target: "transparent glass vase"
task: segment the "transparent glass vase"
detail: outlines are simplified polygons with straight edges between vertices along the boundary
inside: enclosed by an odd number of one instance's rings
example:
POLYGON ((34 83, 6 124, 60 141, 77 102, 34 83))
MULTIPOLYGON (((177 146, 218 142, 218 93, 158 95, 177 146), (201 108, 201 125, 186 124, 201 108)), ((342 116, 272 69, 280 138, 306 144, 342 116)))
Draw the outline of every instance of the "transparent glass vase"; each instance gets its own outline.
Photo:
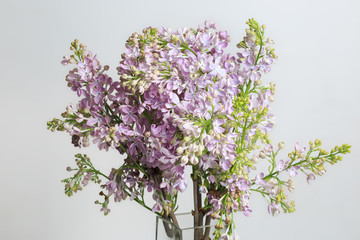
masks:
POLYGON ((197 240, 197 239, 202 240, 211 240, 213 235, 212 234, 215 230, 215 223, 209 225, 193 228, 193 215, 190 213, 180 213, 175 215, 180 227, 179 227, 172 223, 169 219, 165 219, 159 216, 156 216, 156 235, 155 239, 158 240, 197 240), (205 232, 209 232, 209 238, 204 238, 205 232), (197 230, 199 238, 195 239, 195 231, 197 230))

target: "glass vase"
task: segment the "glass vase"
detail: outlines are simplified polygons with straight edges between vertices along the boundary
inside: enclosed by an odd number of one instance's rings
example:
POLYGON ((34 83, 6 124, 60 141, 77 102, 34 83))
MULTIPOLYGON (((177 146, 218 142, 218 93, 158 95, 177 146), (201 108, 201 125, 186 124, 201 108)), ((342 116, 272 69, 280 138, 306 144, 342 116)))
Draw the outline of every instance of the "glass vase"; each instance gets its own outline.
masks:
POLYGON ((193 225, 193 215, 190 213, 180 213, 175 215, 179 224, 179 227, 174 224, 168 219, 163 218, 159 216, 156 216, 156 235, 155 239, 158 240, 209 240, 213 239, 212 234, 215 230, 215 223, 194 228, 193 225), (205 238, 206 232, 208 232, 208 238, 205 238), (194 235, 197 234, 197 237, 194 235))

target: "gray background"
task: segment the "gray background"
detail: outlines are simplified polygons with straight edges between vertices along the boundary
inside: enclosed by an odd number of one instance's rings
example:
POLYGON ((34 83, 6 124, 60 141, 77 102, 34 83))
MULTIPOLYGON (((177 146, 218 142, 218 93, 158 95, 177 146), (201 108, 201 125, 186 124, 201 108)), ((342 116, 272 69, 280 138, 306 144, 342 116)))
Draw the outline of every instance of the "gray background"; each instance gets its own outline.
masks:
MULTIPOLYGON (((273 38, 279 59, 273 70, 263 81, 277 81, 277 88, 273 110, 277 117, 277 125, 271 135, 274 143, 284 140, 287 144, 284 153, 293 150, 293 144, 298 141, 304 145, 317 137, 323 140, 323 146, 329 148, 337 144, 348 143, 353 145, 352 153, 336 166, 328 166, 328 172, 309 186, 302 175, 296 178, 296 191, 289 197, 296 201, 296 212, 273 217, 268 214, 266 201, 256 194, 252 196, 253 215, 247 218, 240 213, 236 216, 237 230, 242 239, 344 239, 351 240, 360 239, 359 216, 360 212, 359 143, 358 136, 360 132, 359 91, 359 68, 360 6, 357 0, 330 1, 326 0, 278 1, 184 1, 44 1, 35 0, 31 1, 1 1, 0 14, 1 33, 0 42, 0 78, 1 140, 0 155, 0 239, 28 240, 123 239, 155 239, 155 215, 129 201, 110 205, 113 211, 105 218, 93 202, 98 198, 98 186, 91 185, 70 199, 65 195, 60 180, 68 176, 65 167, 73 164, 74 156, 79 150, 73 148, 67 134, 54 134, 46 130, 46 121, 58 116, 69 103, 76 103, 77 97, 66 85, 64 78, 70 68, 60 65, 61 56, 70 54, 69 45, 75 37, 84 43, 98 56, 101 63, 110 65, 113 78, 117 79, 115 68, 118 64, 126 39, 135 31, 140 31, 146 26, 196 27, 207 19, 215 21, 221 29, 228 31, 233 41, 228 51, 234 53, 236 44, 244 35, 245 22, 250 16, 267 25, 267 35, 273 38)), ((100 152, 94 147, 79 151, 88 153, 95 164, 106 171, 120 163, 122 159, 114 152, 100 152)), ((181 198, 181 211, 189 211, 191 207, 191 188, 181 198)))

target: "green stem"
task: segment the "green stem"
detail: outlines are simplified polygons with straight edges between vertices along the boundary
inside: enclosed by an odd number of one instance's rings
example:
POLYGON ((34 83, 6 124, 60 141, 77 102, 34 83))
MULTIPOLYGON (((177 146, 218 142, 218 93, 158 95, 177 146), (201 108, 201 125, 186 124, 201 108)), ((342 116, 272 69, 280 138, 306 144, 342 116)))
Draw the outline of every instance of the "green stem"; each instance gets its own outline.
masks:
MULTIPOLYGON (((138 197, 135 197, 134 200, 142 206, 148 210, 152 212, 152 209, 148 206, 146 205, 144 201, 140 200, 138 197)), ((122 190, 129 196, 131 196, 131 194, 125 189, 122 190)), ((160 216, 163 216, 160 213, 156 212, 154 213, 160 216)), ((128 188, 129 192, 130 190, 130 189, 127 185, 126 188, 128 188)))
POLYGON ((150 125, 152 124, 152 118, 150 114, 146 108, 144 111, 145 118, 146 117, 147 118, 150 125))
POLYGON ((262 37, 260 32, 260 30, 258 35, 260 40, 260 46, 259 53, 258 54, 254 65, 257 65, 259 58, 260 60, 260 55, 262 50, 263 44, 262 37))
POLYGON ((85 159, 84 164, 89 167, 90 167, 93 172, 104 177, 105 178, 109 180, 108 176, 107 176, 98 170, 94 168, 94 166, 90 163, 88 163, 85 159))
POLYGON ((109 180, 109 179, 106 175, 99 171, 94 168, 91 169, 95 172, 95 173, 100 175, 109 180))
POLYGON ((197 54, 190 48, 186 45, 184 44, 179 45, 185 49, 189 50, 190 51, 197 57, 197 54))
POLYGON ((142 168, 132 157, 128 152, 123 146, 120 142, 119 145, 124 152, 129 156, 140 171, 149 178, 150 178, 150 177, 149 173, 142 168))
POLYGON ((115 115, 111 108, 110 107, 104 99, 103 103, 104 101, 104 105, 106 112, 107 110, 108 115, 111 115, 111 117, 117 122, 115 123, 120 123, 122 122, 120 118, 118 117, 120 116, 115 115), (109 113, 110 111, 110 114, 109 113))
POLYGON ((267 193, 257 189, 249 189, 252 191, 258 192, 264 195, 264 194, 269 196, 269 193, 267 193))

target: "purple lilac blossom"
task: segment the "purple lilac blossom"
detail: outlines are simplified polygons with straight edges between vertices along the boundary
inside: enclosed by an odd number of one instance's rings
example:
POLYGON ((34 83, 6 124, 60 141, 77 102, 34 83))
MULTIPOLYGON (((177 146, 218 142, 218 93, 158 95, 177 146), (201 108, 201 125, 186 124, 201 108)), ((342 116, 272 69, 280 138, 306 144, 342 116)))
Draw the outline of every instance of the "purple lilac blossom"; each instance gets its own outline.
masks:
MULTIPOLYGON (((216 24, 207 21, 204 26, 193 29, 184 28, 174 31, 162 27, 143 29, 148 41, 142 41, 137 33, 132 36, 127 43, 125 52, 117 69, 121 81, 113 81, 105 72, 94 54, 86 50, 83 57, 76 63, 77 67, 69 72, 66 78, 69 86, 81 99, 78 105, 71 110, 78 125, 74 126, 68 125, 66 129, 72 135, 86 135, 86 142, 90 136, 100 149, 114 149, 127 155, 123 166, 116 170, 122 173, 120 181, 111 173, 105 187, 109 195, 113 194, 116 203, 130 194, 130 199, 135 199, 145 187, 153 195, 154 203, 152 211, 161 213, 169 203, 166 194, 173 196, 187 188, 186 167, 198 165, 200 173, 209 173, 209 182, 224 187, 229 193, 231 205, 224 205, 222 196, 215 196, 213 192, 202 188, 207 195, 212 208, 209 214, 218 212, 225 207, 227 211, 242 211, 247 217, 252 211, 249 205, 251 183, 245 172, 228 175, 237 158, 237 141, 241 138, 247 141, 259 131, 266 135, 272 128, 273 124, 270 113, 246 132, 230 123, 237 121, 234 117, 234 101, 240 92, 241 87, 259 80, 264 72, 269 72, 274 59, 273 55, 262 52, 264 56, 258 61, 256 45, 248 39, 248 47, 235 56, 223 52, 231 40, 226 31, 218 31, 216 24)), ((250 93, 249 108, 255 111, 268 107, 273 93, 269 90, 250 93)), ((263 172, 256 177, 255 184, 267 187, 263 172)), ((269 144, 263 151, 268 156, 273 149, 269 144)), ((61 62, 65 65, 71 63, 67 57, 61 62)), ((273 213, 277 211, 273 205, 269 212, 273 213)), ((279 170, 285 168, 278 165, 279 170)), ((101 210, 107 212, 107 207, 101 210)))

